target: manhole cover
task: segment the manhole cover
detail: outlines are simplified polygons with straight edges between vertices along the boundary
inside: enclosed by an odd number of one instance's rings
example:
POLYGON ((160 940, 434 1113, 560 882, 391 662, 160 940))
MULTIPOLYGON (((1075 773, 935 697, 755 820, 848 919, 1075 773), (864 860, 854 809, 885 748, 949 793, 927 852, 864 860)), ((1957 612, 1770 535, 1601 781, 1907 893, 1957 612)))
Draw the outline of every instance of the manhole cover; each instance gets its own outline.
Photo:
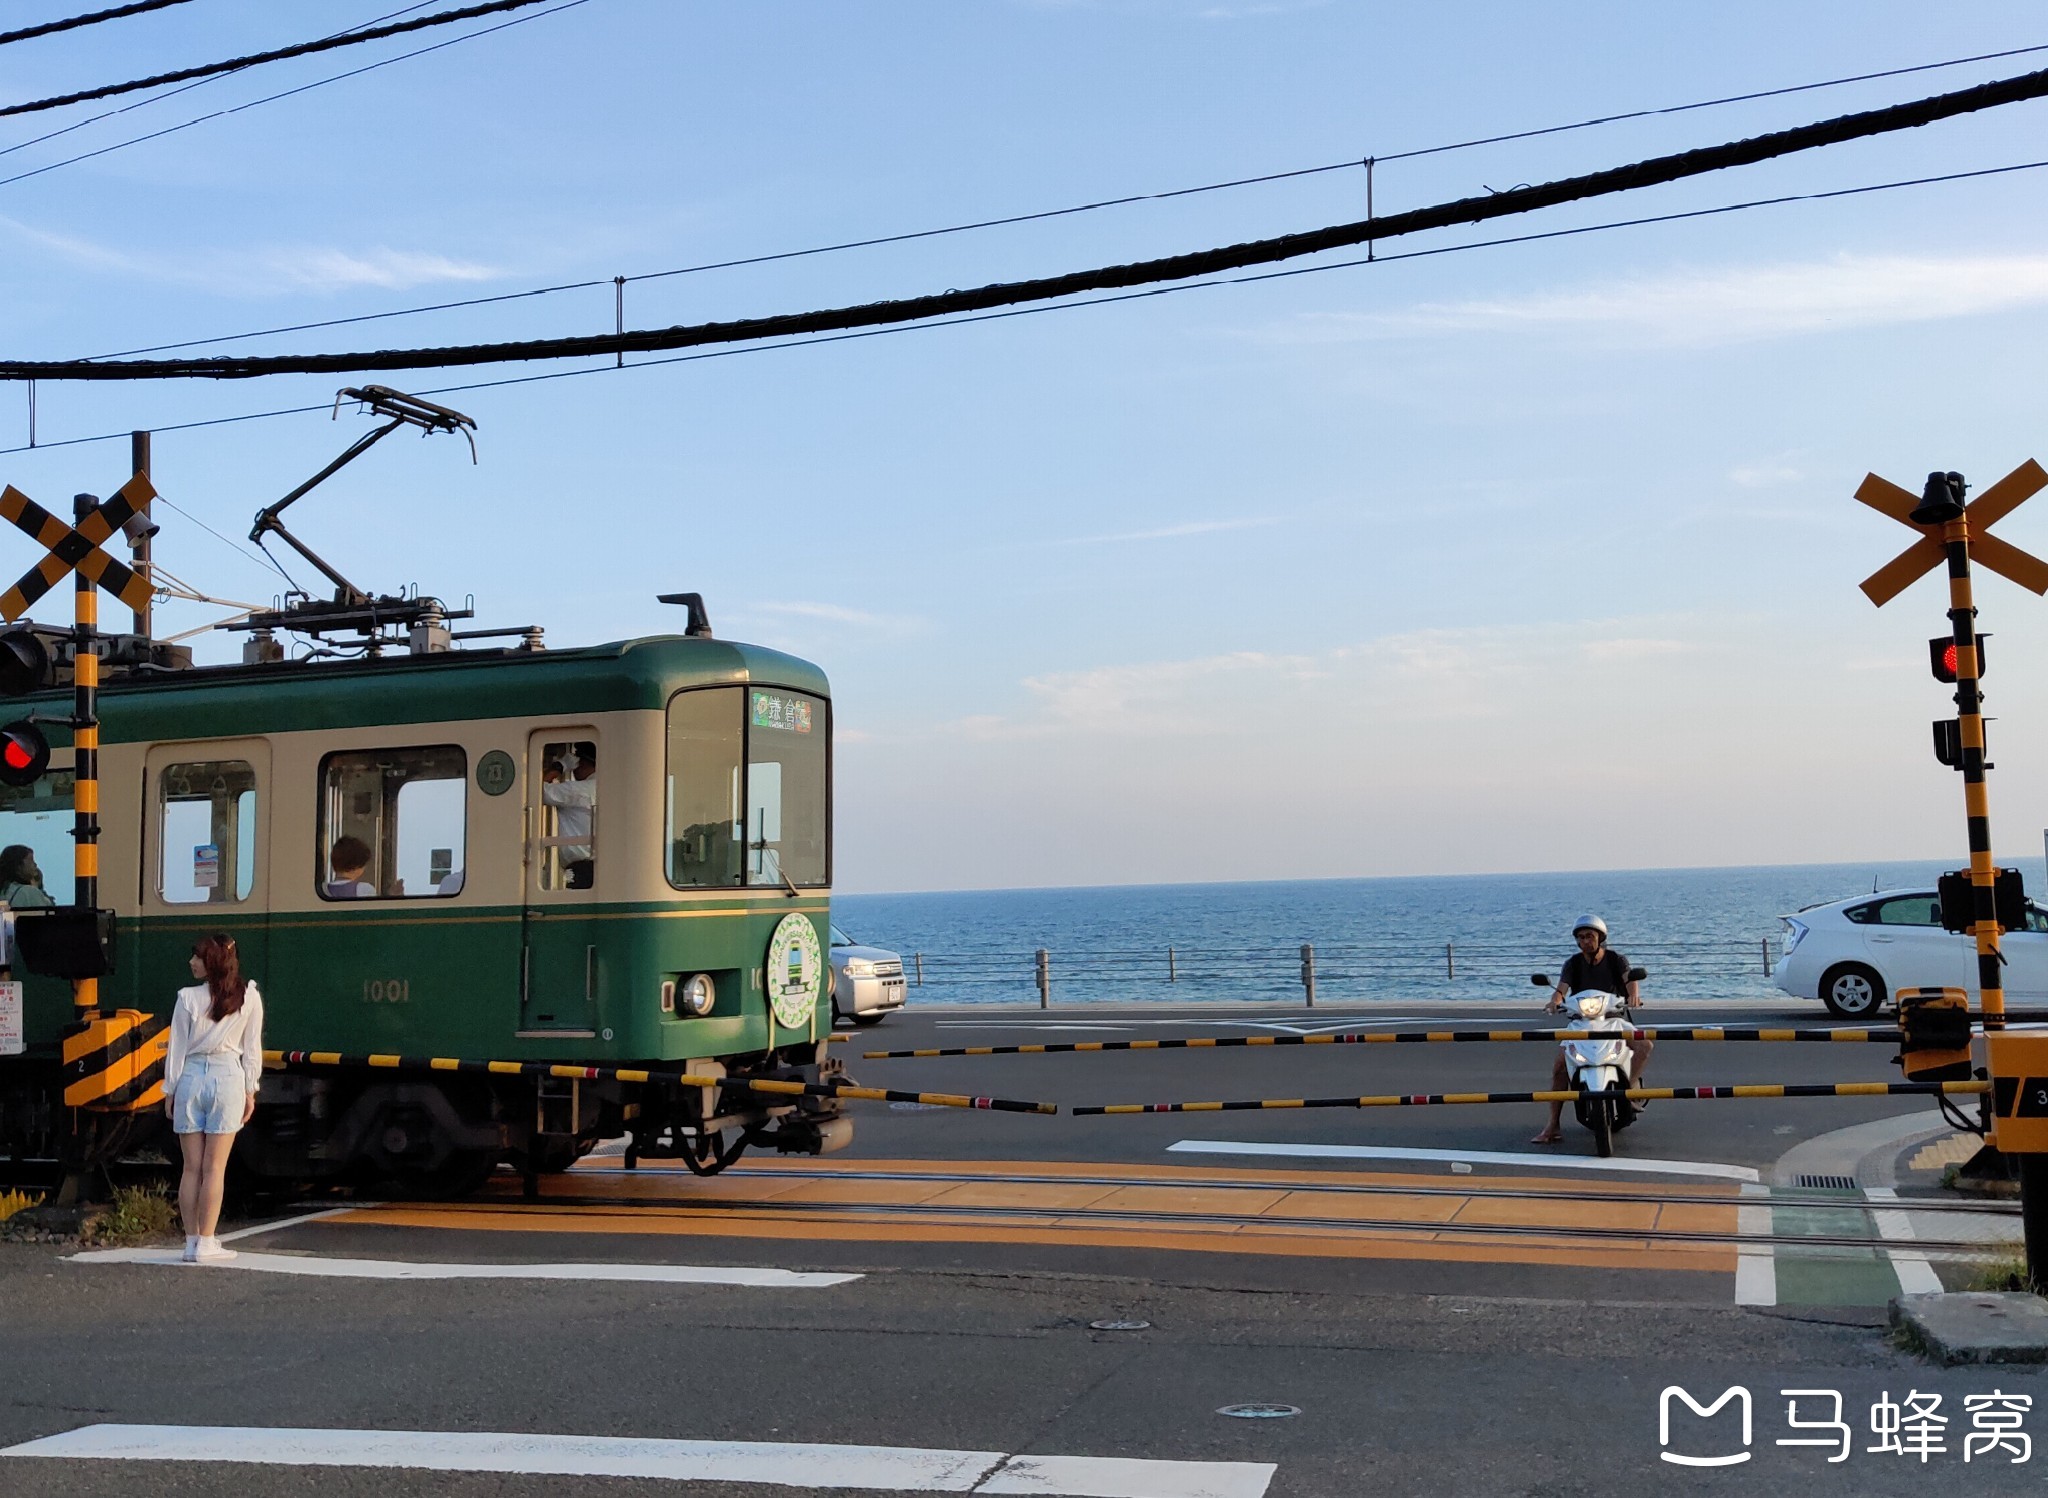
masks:
POLYGON ((1795 1185, 1802 1188, 1844 1190, 1857 1190, 1857 1184, 1853 1177, 1837 1175, 1823 1175, 1801 1174, 1796 1177, 1795 1185))
POLYGON ((1131 1320, 1109 1319, 1089 1322, 1090 1329, 1101 1331, 1133 1331, 1150 1329, 1151 1323, 1145 1320, 1131 1320))
POLYGON ((1215 1412, 1221 1415, 1234 1418, 1257 1419, 1271 1419, 1293 1417, 1301 1412, 1299 1408, 1291 1405, 1278 1403, 1245 1403, 1221 1407, 1215 1412))

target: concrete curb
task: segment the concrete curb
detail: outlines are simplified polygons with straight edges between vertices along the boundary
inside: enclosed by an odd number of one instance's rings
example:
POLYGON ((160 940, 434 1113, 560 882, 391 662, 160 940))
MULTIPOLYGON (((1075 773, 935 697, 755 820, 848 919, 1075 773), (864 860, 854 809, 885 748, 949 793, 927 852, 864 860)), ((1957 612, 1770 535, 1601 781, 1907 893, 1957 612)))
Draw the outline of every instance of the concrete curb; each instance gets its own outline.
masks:
POLYGON ((1889 1303, 1891 1327, 1914 1341, 1927 1356, 1944 1366, 1992 1364, 2048 1364, 2048 1300, 2029 1292, 1965 1292, 1901 1296, 1889 1303))

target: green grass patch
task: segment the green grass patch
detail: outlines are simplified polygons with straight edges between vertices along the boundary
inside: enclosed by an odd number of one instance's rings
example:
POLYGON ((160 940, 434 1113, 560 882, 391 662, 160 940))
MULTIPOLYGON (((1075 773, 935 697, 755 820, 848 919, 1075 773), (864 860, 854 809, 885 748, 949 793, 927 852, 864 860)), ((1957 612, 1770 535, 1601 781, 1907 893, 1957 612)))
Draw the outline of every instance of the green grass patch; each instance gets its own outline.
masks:
POLYGON ((84 1235, 87 1242, 106 1246, 124 1246, 177 1235, 179 1226, 176 1208, 161 1186, 123 1186, 116 1188, 111 1204, 87 1229, 84 1235))
POLYGON ((1988 1292, 2024 1291, 2030 1289, 2025 1255, 2006 1255, 1986 1262, 1974 1272, 1964 1288, 1969 1291, 1988 1292))

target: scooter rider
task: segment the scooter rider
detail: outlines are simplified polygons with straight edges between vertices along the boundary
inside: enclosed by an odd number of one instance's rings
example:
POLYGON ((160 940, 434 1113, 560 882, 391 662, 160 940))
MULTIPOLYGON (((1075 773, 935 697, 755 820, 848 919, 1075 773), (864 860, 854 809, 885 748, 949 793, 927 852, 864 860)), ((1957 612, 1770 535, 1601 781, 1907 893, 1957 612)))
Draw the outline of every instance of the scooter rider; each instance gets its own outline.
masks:
MULTIPOLYGON (((1607 925, 1597 914, 1581 915, 1571 929, 1579 950, 1566 960, 1545 1012, 1560 1013, 1569 994, 1590 990, 1623 995, 1631 1009, 1642 1007, 1638 984, 1629 977, 1630 965, 1623 955, 1607 947, 1607 925)), ((1632 1033, 1627 1042, 1632 1057, 1631 1084, 1640 1086, 1654 1043, 1646 1036, 1632 1033)), ((1549 1143, 1561 1141, 1561 1102, 1552 1102, 1547 1126, 1530 1142, 1549 1143)), ((1569 1090, 1570 1081, 1561 1047, 1554 1060, 1551 1088, 1556 1091, 1569 1090)))

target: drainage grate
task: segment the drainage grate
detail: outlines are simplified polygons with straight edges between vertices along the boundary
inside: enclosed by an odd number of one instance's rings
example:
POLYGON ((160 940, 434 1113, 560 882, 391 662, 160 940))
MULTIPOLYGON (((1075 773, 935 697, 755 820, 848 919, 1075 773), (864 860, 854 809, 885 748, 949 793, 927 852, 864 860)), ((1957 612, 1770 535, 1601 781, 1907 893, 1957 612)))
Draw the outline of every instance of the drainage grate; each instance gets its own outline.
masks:
POLYGON ((1857 1184, 1853 1177, 1837 1175, 1819 1175, 1801 1174, 1796 1177, 1795 1184, 1801 1188, 1844 1190, 1857 1190, 1857 1184))

